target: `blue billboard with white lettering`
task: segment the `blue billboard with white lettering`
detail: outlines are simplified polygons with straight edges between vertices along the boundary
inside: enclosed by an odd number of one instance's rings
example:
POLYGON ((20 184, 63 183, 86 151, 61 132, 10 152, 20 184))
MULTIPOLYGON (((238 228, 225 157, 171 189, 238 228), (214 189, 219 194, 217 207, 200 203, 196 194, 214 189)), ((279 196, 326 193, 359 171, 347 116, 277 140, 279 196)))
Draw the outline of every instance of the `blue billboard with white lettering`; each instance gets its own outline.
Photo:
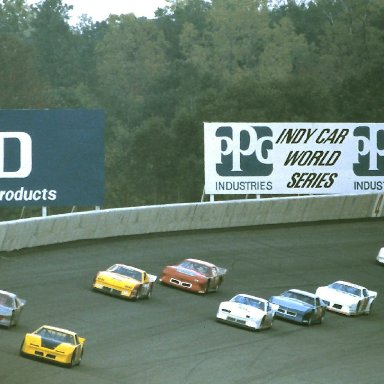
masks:
POLYGON ((100 110, 66 109, 48 110, 0 110, 0 206, 49 206, 102 205, 104 196, 104 112, 100 110))

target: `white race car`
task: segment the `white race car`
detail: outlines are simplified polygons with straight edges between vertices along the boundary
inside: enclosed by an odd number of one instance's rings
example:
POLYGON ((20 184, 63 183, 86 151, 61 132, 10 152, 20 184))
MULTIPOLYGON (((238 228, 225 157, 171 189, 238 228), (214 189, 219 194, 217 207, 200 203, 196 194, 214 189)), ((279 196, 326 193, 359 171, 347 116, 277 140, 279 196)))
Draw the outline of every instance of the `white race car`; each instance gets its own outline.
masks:
POLYGON ((331 284, 317 288, 316 293, 326 305, 328 310, 338 312, 347 315, 369 314, 372 308, 372 304, 377 296, 377 292, 368 290, 368 289, 362 286, 348 282, 342 281, 337 281, 331 284))
POLYGON ((379 252, 376 258, 376 261, 381 264, 384 264, 384 248, 381 248, 379 251, 379 252))
POLYGON ((253 329, 254 330, 271 328, 274 315, 278 307, 261 298, 245 294, 238 294, 229 301, 221 302, 216 316, 217 320, 242 327, 253 329))
POLYGON ((26 300, 19 298, 16 294, 1 290, 0 291, 0 325, 3 326, 9 327, 16 325, 19 320, 22 311, 25 305, 26 300))

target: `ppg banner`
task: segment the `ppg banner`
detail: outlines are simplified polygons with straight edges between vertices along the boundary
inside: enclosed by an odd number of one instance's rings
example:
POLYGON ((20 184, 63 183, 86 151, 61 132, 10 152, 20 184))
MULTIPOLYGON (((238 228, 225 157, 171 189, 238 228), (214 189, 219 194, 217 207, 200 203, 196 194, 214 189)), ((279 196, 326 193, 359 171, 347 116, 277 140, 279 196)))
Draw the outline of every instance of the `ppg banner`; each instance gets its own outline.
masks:
POLYGON ((382 193, 384 189, 384 123, 204 123, 205 176, 205 193, 210 194, 345 194, 382 193))
POLYGON ((0 205, 7 206, 101 205, 104 197, 104 112, 99 110, 0 110, 0 205))

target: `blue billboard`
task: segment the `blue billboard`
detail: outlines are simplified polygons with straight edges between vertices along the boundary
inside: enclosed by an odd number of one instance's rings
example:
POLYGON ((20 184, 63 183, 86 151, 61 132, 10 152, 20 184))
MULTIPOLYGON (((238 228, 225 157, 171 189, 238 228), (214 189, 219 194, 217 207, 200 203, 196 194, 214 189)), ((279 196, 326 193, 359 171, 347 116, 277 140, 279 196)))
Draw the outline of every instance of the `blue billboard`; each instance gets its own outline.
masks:
POLYGON ((102 205, 104 197, 104 112, 100 110, 66 109, 47 109, 45 110, 0 110, 0 206, 49 206, 102 205))

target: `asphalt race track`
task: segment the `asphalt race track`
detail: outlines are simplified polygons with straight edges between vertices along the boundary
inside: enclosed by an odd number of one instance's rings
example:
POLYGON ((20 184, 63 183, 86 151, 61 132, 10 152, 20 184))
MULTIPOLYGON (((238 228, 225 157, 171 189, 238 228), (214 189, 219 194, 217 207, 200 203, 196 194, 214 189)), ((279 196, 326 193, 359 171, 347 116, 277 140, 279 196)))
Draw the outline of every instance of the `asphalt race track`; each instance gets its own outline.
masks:
POLYGON ((220 231, 210 231, 120 238, 103 241, 80 242, 0 254, 0 288, 14 292, 27 301, 20 323, 12 329, 0 328, 0 384, 62 384, 66 383, 95 384, 126 384, 130 383, 167 384, 238 384, 243 383, 272 384, 345 384, 382 384, 384 380, 383 362, 384 352, 384 267, 374 263, 378 250, 384 242, 384 221, 374 220, 315 224, 274 226, 220 231), (271 330, 254 332, 215 322, 215 316, 219 303, 239 293, 247 293, 267 298, 290 288, 298 288, 310 291, 338 279, 349 280, 380 292, 371 315, 351 318, 328 312, 322 325, 303 326, 275 319, 271 330), (158 275, 165 265, 175 263, 186 257, 200 258, 228 268, 226 279, 218 292, 202 296, 185 292, 156 283, 151 299, 132 303, 91 291, 91 282, 96 272, 118 262, 136 266, 158 275), (19 350, 24 334, 44 324, 53 325, 74 330, 87 339, 83 360, 80 366, 69 369, 20 357, 19 350))

